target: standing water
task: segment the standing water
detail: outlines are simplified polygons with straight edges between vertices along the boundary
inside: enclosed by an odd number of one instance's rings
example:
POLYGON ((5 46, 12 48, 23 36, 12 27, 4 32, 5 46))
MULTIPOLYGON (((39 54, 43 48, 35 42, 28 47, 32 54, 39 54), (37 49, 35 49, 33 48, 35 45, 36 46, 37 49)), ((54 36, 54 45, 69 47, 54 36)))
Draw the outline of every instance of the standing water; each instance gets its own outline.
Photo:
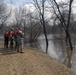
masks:
MULTIPOLYGON (((65 42, 65 40, 58 39, 54 38, 54 34, 49 34, 51 35, 48 35, 49 46, 48 47, 48 55, 52 57, 58 61, 59 61, 64 64, 65 64, 66 66, 67 60, 68 55, 66 55, 70 53, 68 53, 69 51, 69 50, 66 45, 65 42)), ((74 46, 74 49, 72 53, 71 62, 70 60, 71 67, 71 71, 72 69, 75 73, 76 71, 76 53, 75 48, 76 50, 75 46, 76 44, 72 45, 74 46)), ((45 53, 46 51, 45 52, 46 48, 45 49, 46 46, 45 37, 46 36, 42 35, 38 38, 40 46, 40 47, 45 53)), ((57 36, 58 36, 58 35, 57 34, 57 36)))

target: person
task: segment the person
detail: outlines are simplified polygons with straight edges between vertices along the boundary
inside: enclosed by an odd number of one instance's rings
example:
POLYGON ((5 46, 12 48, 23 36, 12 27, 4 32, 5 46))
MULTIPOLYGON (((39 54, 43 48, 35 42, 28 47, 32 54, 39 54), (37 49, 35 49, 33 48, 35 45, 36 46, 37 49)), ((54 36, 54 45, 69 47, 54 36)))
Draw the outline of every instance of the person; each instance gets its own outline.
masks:
POLYGON ((19 29, 17 28, 16 27, 14 39, 15 43, 15 51, 17 48, 17 36, 19 32, 19 29))
POLYGON ((4 34, 4 48, 8 48, 9 40, 9 38, 10 34, 8 28, 4 34))
POLYGON ((10 49, 13 49, 14 41, 14 39, 15 33, 13 28, 11 28, 10 35, 10 49))
POLYGON ((17 35, 16 33, 17 37, 17 52, 19 52, 24 53, 22 52, 23 46, 23 42, 24 34, 21 29, 22 28, 18 28, 17 31, 17 35))

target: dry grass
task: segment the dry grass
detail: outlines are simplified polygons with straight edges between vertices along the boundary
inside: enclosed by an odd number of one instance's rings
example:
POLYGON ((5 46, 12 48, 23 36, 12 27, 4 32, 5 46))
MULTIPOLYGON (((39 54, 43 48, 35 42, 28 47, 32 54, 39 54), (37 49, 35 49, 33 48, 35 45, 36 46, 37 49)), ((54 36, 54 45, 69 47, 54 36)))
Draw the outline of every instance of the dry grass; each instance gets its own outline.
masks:
POLYGON ((25 47, 24 47, 23 51, 25 52, 21 54, 22 53, 17 53, 16 51, 12 50, 5 50, 4 51, 3 46, 1 43, 0 48, 0 75, 76 75, 76 74, 75 74, 69 69, 65 66, 56 61, 52 58, 50 57, 46 54, 40 51, 33 48, 25 47))

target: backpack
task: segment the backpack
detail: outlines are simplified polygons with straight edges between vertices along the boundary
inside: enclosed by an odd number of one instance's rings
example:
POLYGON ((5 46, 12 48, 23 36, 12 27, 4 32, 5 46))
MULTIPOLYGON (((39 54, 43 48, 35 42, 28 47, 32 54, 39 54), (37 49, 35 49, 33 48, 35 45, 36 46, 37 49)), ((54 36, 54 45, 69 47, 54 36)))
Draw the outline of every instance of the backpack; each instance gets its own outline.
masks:
POLYGON ((9 32, 7 32, 4 34, 6 35, 4 36, 8 38, 9 36, 9 32))

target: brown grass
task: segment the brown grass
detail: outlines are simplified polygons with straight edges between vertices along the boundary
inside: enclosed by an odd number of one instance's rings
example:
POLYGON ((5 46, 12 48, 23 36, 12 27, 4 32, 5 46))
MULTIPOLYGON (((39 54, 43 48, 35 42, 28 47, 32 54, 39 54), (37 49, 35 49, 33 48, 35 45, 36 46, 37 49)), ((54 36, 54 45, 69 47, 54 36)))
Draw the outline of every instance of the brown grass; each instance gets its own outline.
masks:
POLYGON ((75 73, 73 73, 70 69, 56 61, 54 59, 50 57, 46 54, 41 51, 38 50, 33 48, 25 47, 24 47, 23 51, 25 52, 23 53, 17 53, 16 51, 12 50, 5 50, 4 51, 3 46, 1 43, 0 48, 0 75, 76 75, 75 73))

